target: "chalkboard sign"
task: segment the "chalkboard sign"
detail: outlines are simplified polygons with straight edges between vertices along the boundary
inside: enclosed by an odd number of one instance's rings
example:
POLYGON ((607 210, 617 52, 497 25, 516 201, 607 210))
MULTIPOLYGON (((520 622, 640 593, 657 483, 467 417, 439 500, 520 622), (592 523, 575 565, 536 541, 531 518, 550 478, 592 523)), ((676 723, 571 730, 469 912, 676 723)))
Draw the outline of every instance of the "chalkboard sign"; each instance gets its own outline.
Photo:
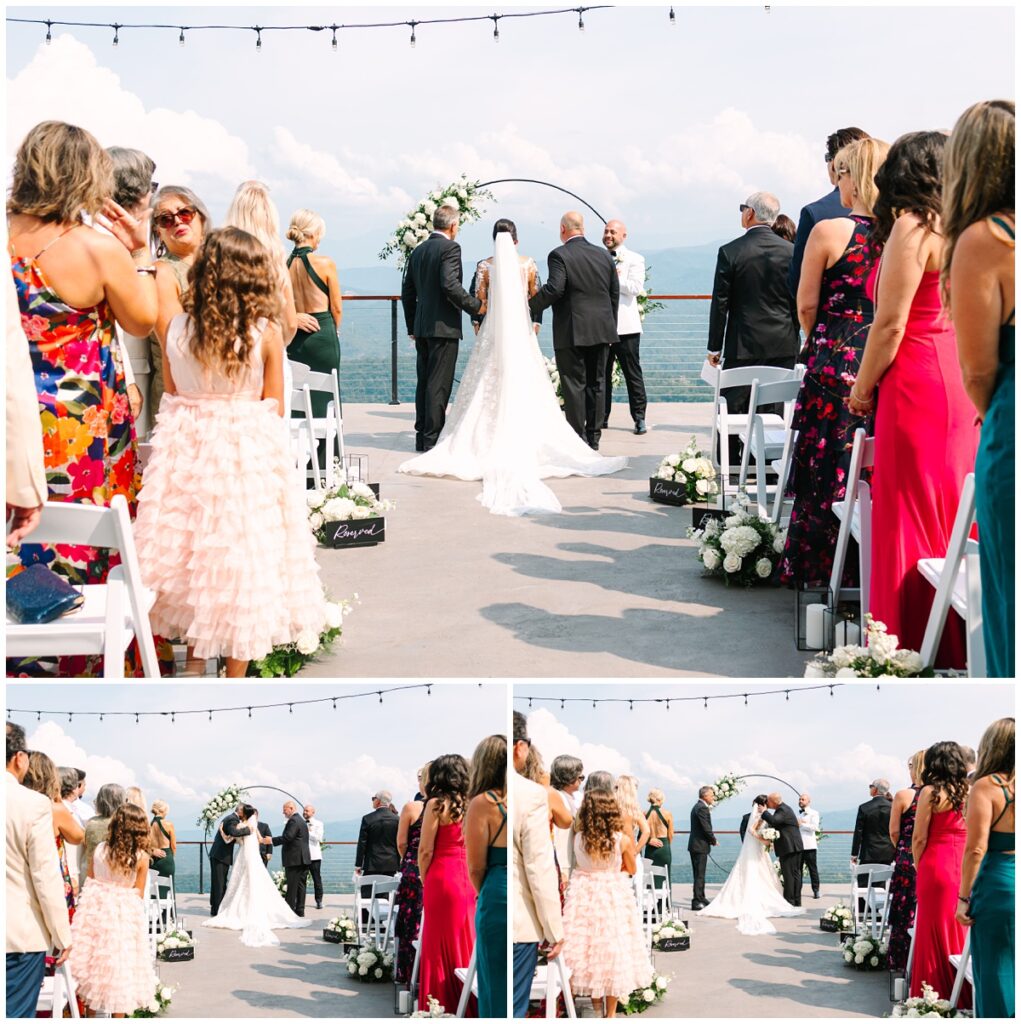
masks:
POLYGON ((690 935, 666 938, 658 940, 655 947, 658 951, 663 952, 686 951, 690 949, 690 935))
POLYGON ((160 960, 166 962, 177 962, 194 960, 194 946, 188 946, 165 949, 159 956, 160 960))
POLYGON ((370 518, 326 522, 323 527, 325 545, 335 548, 357 547, 374 545, 385 540, 385 517, 379 516, 370 518))
POLYGON ((677 506, 685 506, 688 502, 685 484, 675 481, 667 481, 653 476, 649 481, 651 499, 657 502, 677 506))

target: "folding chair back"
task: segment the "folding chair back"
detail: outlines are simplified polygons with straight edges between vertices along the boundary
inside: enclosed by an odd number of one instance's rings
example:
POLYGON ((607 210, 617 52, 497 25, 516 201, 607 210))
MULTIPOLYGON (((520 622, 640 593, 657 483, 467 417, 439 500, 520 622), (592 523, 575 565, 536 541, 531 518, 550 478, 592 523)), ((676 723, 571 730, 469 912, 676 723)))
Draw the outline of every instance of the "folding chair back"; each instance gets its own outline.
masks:
POLYGON ((768 502, 766 475, 772 461, 778 457, 783 461, 783 471, 778 476, 775 506, 782 503, 782 495, 793 449, 791 423, 805 368, 799 365, 795 367, 789 379, 765 383, 758 379, 753 382, 749 399, 749 426, 738 434, 745 441, 739 479, 740 488, 746 485, 750 459, 754 456, 756 472, 756 494, 758 513, 763 519, 772 515, 768 502), (783 404, 784 412, 778 425, 775 414, 760 413, 762 407, 783 404))

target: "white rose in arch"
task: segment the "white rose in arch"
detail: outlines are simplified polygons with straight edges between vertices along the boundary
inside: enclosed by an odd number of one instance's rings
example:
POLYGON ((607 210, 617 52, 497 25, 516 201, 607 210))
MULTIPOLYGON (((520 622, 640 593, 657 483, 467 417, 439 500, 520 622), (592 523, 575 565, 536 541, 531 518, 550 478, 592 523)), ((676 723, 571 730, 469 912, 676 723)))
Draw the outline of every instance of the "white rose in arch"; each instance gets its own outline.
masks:
POLYGON ((428 199, 423 205, 422 209, 426 216, 431 217, 435 212, 437 208, 437 204, 428 199))

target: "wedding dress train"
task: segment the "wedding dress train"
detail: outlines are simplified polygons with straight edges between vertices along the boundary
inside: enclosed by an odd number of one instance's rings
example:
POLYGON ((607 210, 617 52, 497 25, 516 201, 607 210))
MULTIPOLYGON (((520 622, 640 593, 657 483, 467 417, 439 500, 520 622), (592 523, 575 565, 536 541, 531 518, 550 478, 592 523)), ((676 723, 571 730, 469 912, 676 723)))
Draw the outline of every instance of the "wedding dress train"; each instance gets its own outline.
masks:
POLYGON ((293 913, 279 892, 261 858, 257 818, 253 815, 244 822, 252 833, 235 841, 240 848, 232 866, 226 891, 216 916, 203 922, 203 926, 241 931, 241 942, 247 946, 255 947, 280 945, 280 941, 273 932, 274 928, 304 928, 309 922, 293 913))
POLYGON ((737 919, 739 932, 746 935, 761 935, 776 934, 776 929, 768 918, 800 916, 804 913, 803 908, 790 906, 783 897, 783 890, 767 850, 754 833, 761 820, 761 808, 753 805, 741 851, 734 866, 717 896, 704 908, 697 913, 701 916, 737 919))
POLYGON ((543 479, 575 475, 596 476, 616 473, 627 465, 626 457, 601 457, 571 429, 560 408, 530 320, 516 249, 510 234, 497 233, 487 312, 445 426, 434 448, 402 464, 398 472, 482 481, 482 492, 477 499, 494 514, 516 516, 539 512, 559 512, 562 506, 543 479))

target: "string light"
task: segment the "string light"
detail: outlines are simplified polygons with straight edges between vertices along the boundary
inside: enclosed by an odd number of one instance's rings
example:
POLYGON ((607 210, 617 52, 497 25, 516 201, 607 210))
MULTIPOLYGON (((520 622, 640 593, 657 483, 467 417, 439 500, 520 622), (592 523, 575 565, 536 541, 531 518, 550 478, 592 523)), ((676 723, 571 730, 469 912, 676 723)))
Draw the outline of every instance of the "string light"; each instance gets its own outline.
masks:
POLYGON ((183 47, 185 44, 185 40, 184 29, 182 25, 180 32, 179 39, 179 45, 183 47))
POLYGON ((256 26, 255 29, 257 36, 256 46, 257 52, 261 52, 262 46, 261 31, 262 31, 261 27, 256 26))
POLYGON ((45 40, 47 45, 51 45, 52 41, 52 30, 51 32, 52 25, 52 21, 46 21, 47 29, 45 40))
POLYGON ((708 710, 708 697, 703 697, 704 703, 704 708, 708 710))
POLYGON ((289 714, 293 714, 293 704, 288 704, 288 706, 289 714))
POLYGON ((565 703, 563 699, 561 699, 561 709, 564 709, 565 705, 565 703))
POLYGON ((671 6, 669 12, 669 22, 671 26, 676 26, 676 17, 675 12, 673 6, 671 6))
POLYGON ((514 699, 527 701, 529 709, 533 708, 535 702, 559 702, 561 709, 565 709, 567 703, 590 702, 594 710, 600 703, 627 704, 630 710, 634 710, 635 704, 665 704, 668 711, 671 702, 679 702, 702 701, 704 708, 708 709, 710 700, 726 700, 741 699, 746 707, 750 704, 750 698, 782 694, 786 702, 790 701, 791 694, 823 690, 828 690, 832 697, 835 693, 835 689, 847 684, 833 683, 761 690, 756 692, 748 691, 687 696, 627 697, 561 696, 547 696, 532 694, 515 694, 514 699))
POLYGON ((337 27, 335 24, 331 26, 332 34, 331 47, 334 52, 336 52, 338 48, 337 31, 337 27))
POLYGON ((410 44, 412 48, 416 48, 416 22, 414 21, 409 22, 411 29, 410 44))
POLYGON ((498 43, 500 41, 499 24, 499 16, 494 14, 492 18, 494 25, 493 37, 494 41, 498 43))
POLYGON ((112 27, 114 28, 114 35, 112 44, 116 48, 119 44, 119 31, 120 25, 115 23, 112 27))
POLYGON ((579 19, 578 20, 578 30, 584 32, 585 28, 583 17, 584 8, 579 7, 578 10, 579 19))
POLYGON ((379 704, 383 704, 383 695, 382 691, 378 691, 379 700, 379 704))
POLYGON ((212 722, 213 718, 213 714, 211 709, 209 709, 208 714, 208 722, 212 722))
POLYGON ((171 720, 172 724, 175 724, 176 720, 175 713, 171 711, 171 720))

